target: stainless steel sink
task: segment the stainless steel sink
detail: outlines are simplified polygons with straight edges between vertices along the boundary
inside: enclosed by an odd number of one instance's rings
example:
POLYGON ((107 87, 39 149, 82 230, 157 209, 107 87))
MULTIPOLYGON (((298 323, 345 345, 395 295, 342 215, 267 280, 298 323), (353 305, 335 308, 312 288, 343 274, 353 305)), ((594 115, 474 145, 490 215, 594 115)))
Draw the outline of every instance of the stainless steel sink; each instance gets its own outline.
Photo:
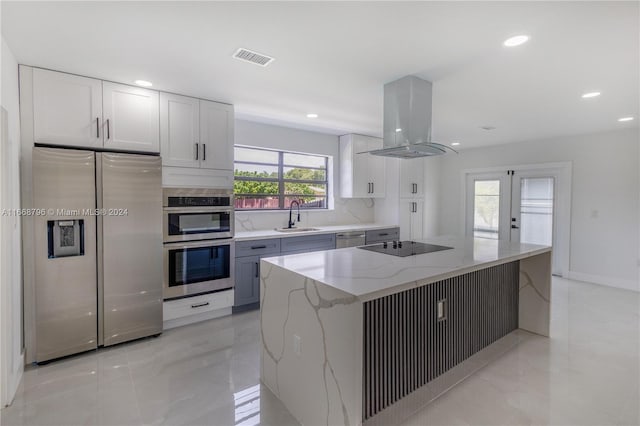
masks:
POLYGON ((315 231, 320 230, 317 228, 308 227, 306 228, 297 228, 293 227, 295 228, 276 228, 275 230, 279 232, 288 233, 302 232, 315 231))

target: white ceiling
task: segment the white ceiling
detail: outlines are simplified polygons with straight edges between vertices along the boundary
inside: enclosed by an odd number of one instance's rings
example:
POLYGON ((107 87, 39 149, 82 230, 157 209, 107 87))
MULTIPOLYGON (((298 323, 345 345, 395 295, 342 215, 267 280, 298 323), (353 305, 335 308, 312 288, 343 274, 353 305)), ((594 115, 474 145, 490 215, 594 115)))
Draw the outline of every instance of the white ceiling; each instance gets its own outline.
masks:
POLYGON ((411 74, 434 82, 433 111, 434 139, 441 142, 459 140, 463 148, 636 126, 639 120, 639 2, 186 2, 2 2, 2 33, 20 63, 128 83, 138 79, 151 80, 155 88, 235 104, 237 117, 337 134, 353 132, 380 136, 382 132, 383 83, 411 74), (267 69, 230 58, 239 46, 276 57, 267 69), (501 45, 507 37, 524 32, 532 39, 520 47, 506 48, 501 45), (603 93, 599 98, 583 100, 581 94, 595 89, 603 93), (633 123, 618 123, 618 117, 635 116, 633 123), (308 111, 320 114, 318 119, 305 118, 308 111), (493 132, 479 129, 485 124, 497 127, 493 132))

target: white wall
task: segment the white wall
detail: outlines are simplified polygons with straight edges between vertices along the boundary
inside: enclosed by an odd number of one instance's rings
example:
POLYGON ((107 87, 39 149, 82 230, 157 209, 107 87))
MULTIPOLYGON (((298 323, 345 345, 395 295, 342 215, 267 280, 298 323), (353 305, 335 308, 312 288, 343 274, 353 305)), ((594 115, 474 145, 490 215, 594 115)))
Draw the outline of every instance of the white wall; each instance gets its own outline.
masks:
MULTIPOLYGON (((329 182, 330 190, 335 192, 333 206, 328 210, 311 210, 302 212, 300 225, 295 226, 333 225, 359 223, 370 223, 374 221, 373 202, 369 199, 343 199, 338 197, 339 193, 338 185, 339 181, 339 140, 337 136, 241 120, 235 120, 235 144, 299 152, 314 153, 333 157, 333 181, 329 182)), ((288 221, 288 213, 280 211, 236 211, 236 232, 251 230, 268 229, 286 226, 288 221)))
POLYGON ((603 133, 564 137, 460 151, 460 155, 445 155, 442 159, 440 206, 441 210, 439 231, 443 234, 461 233, 462 225, 461 199, 463 191, 461 184, 463 170, 479 168, 570 161, 573 167, 571 203, 570 278, 631 289, 640 291, 639 274, 640 223, 639 218, 640 179, 639 175, 640 157, 639 151, 640 137, 638 128, 603 133))
MULTIPOLYGON (((3 215, 0 218, 0 408, 10 404, 16 392, 23 371, 22 340, 22 319, 21 226, 19 217, 3 215)), ((6 119, 2 123, 2 137, 0 149, 0 209, 16 209, 20 207, 20 180, 19 175, 20 141, 18 74, 18 64, 12 52, 2 38, 1 45, 1 79, 0 96, 2 108, 6 111, 6 119)))

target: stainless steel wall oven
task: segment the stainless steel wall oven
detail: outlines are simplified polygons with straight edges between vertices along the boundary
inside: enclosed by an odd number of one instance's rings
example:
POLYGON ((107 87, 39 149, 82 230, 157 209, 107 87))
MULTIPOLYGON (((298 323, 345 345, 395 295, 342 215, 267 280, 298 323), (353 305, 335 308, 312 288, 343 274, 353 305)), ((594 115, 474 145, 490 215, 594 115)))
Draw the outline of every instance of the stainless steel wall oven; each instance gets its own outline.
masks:
POLYGON ((233 195, 231 190, 208 189, 164 188, 163 192, 164 220, 163 224, 164 242, 185 241, 220 238, 231 238, 234 234, 234 218, 233 195))
POLYGON ((209 189, 165 188, 163 192, 164 218, 164 296, 165 300, 227 289, 234 287, 234 273, 233 269, 235 252, 233 237, 234 227, 233 195, 231 190, 209 189))

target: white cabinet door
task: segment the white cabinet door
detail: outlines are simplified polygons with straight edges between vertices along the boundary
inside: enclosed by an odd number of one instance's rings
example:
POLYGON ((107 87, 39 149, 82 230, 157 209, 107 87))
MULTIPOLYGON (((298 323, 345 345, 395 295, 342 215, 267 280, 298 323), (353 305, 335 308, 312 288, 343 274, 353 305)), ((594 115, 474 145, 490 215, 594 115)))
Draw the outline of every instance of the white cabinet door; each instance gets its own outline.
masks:
POLYGON ((201 146, 200 159, 200 167, 208 169, 233 170, 234 162, 234 114, 232 105, 222 104, 208 101, 200 100, 200 142, 201 146))
POLYGON ((33 110, 34 142, 61 145, 95 148, 102 147, 102 82, 99 80, 68 74, 35 68, 33 68, 33 110))
POLYGON ((416 159, 409 159, 401 160, 399 171, 399 196, 403 198, 424 198, 424 158, 418 158, 416 159))
POLYGON ((352 167, 353 182, 352 197, 370 197, 372 193, 371 181, 369 171, 369 160, 370 154, 362 154, 360 153, 369 151, 369 141, 367 137, 353 134, 352 145, 353 152, 351 161, 352 167))
POLYGON ((147 152, 159 152, 159 95, 157 91, 150 90, 104 81, 103 88, 104 148, 108 149, 147 152))
MULTIPOLYGON (((369 181, 371 184, 371 192, 368 196, 372 198, 381 198, 385 196, 386 177, 385 174, 385 157, 370 155, 372 154, 360 154, 367 157, 368 165, 367 164, 369 181)), ((383 143, 382 139, 374 138, 369 138, 368 143, 368 151, 383 149, 383 143)))
POLYGON ((200 140, 199 135, 200 131, 199 124, 199 99, 166 93, 160 93, 160 135, 162 163, 167 166, 173 166, 197 168, 200 166, 199 150, 200 140))
POLYGON ((372 198, 385 197, 385 164, 384 157, 373 156, 365 152, 382 148, 382 140, 367 136, 353 134, 340 137, 340 179, 341 197, 346 198, 372 198))
POLYGON ((418 240, 423 238, 424 205, 424 200, 402 199, 400 201, 400 212, 399 216, 400 222, 400 238, 402 241, 409 240, 418 240))

